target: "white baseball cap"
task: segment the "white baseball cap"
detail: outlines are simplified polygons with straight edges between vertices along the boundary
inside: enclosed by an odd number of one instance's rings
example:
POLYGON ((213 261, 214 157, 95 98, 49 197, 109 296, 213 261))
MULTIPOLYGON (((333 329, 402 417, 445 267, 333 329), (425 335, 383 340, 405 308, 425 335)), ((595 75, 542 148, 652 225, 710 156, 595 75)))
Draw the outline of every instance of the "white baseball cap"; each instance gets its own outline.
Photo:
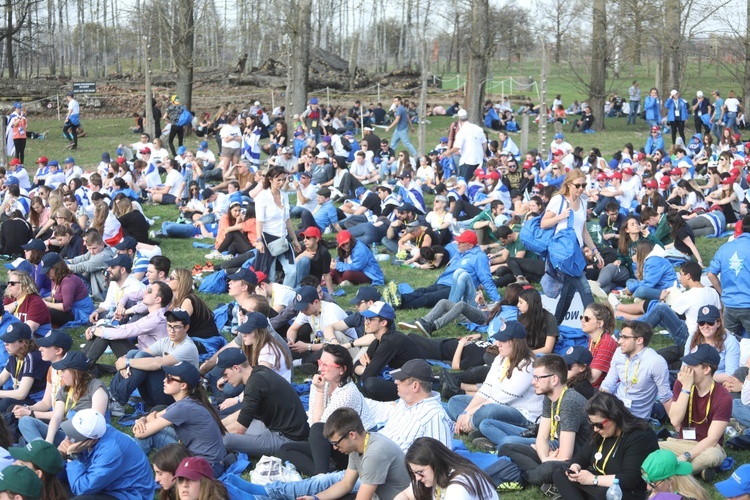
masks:
POLYGON ((100 439, 106 432, 107 428, 104 416, 96 410, 90 408, 79 411, 71 418, 61 423, 60 427, 72 443, 84 441, 88 439, 100 439))

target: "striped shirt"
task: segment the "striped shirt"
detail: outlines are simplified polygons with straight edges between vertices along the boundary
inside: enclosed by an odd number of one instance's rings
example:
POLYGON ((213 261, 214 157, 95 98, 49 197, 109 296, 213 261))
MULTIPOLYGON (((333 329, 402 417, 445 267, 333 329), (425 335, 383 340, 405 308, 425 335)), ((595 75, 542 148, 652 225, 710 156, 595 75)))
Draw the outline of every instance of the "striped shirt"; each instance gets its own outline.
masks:
POLYGON ((405 453, 414 441, 421 437, 430 437, 439 441, 450 449, 454 432, 454 423, 447 414, 441 403, 440 395, 433 391, 431 396, 408 407, 403 399, 399 399, 394 407, 391 403, 382 403, 366 400, 372 409, 372 405, 387 405, 391 407, 386 424, 379 433, 384 435, 397 444, 405 453))
POLYGON ((610 368, 613 356, 619 346, 616 340, 608 333, 603 333, 599 341, 594 348, 591 344, 588 348, 592 350, 593 359, 590 366, 591 369, 596 369, 602 371, 602 374, 599 379, 593 382, 592 386, 595 388, 599 387, 610 368))

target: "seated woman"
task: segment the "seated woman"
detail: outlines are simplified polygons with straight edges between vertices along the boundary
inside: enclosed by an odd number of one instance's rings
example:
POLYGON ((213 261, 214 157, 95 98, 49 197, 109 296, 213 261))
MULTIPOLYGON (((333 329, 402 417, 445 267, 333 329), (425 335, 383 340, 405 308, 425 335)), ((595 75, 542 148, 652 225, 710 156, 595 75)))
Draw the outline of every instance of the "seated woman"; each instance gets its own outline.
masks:
POLYGON ((499 353, 493 362, 485 380, 475 396, 458 395, 451 398, 448 403, 447 413, 456 423, 456 434, 467 433, 479 429, 483 435, 489 431, 493 436, 492 441, 501 446, 500 434, 511 435, 518 435, 541 415, 543 397, 536 394, 532 384, 534 355, 526 342, 526 332, 522 324, 516 321, 510 321, 503 324, 493 338, 499 353), (495 422, 508 425, 507 432, 501 430, 495 422))
POLYGON ((690 462, 678 460, 676 455, 668 450, 657 450, 648 455, 641 467, 643 478, 647 485, 647 489, 649 494, 648 498, 667 498, 668 495, 675 500, 707 500, 711 498, 705 489, 692 475, 692 467, 690 462))
POLYGON ((87 287, 84 281, 70 270, 64 260, 56 253, 47 253, 41 261, 41 271, 49 277, 53 285, 50 296, 44 299, 49 310, 53 327, 61 327, 69 324, 80 325, 87 324, 89 315, 95 310, 94 304, 88 293, 87 287))
MULTIPOLYGON (((664 257, 665 253, 664 249, 648 240, 642 240, 636 245, 635 262, 636 266, 635 279, 629 279, 626 284, 626 288, 620 293, 627 295, 631 295, 635 298, 654 300, 659 300, 663 291, 668 289, 677 283, 677 276, 670 262, 664 257)), ((612 297, 610 301, 619 302, 618 298, 612 297)), ((620 306, 618 302, 616 309, 620 306)))
POLYGON ((670 235, 674 243, 673 246, 667 245, 667 256, 671 258, 686 259, 684 260, 695 259, 703 268, 703 262, 699 251, 695 243, 695 235, 692 229, 686 222, 680 213, 675 210, 670 210, 667 216, 667 221, 671 229, 670 235))
POLYGON ((202 458, 209 462, 215 476, 220 476, 224 471, 223 460, 226 454, 223 442, 223 435, 227 432, 216 410, 211 404, 200 383, 201 379, 198 369, 187 361, 170 366, 165 366, 164 392, 174 398, 175 403, 160 411, 154 411, 136 421, 133 427, 133 433, 142 450, 148 455, 153 449, 160 449, 170 444, 182 442, 193 456, 202 458))
POLYGON ((183 444, 169 444, 158 450, 152 457, 152 464, 156 483, 161 489, 158 500, 175 500, 177 497, 176 489, 177 483, 174 475, 179 465, 184 458, 191 457, 192 455, 183 444))
POLYGON ((582 331, 589 336, 588 349, 592 356, 592 360, 589 364, 590 370, 590 381, 594 388, 598 388, 606 376, 610 368, 611 362, 615 352, 619 346, 613 336, 616 326, 615 314, 611 305, 607 303, 594 303, 588 305, 584 311, 581 321, 582 331))
POLYGON ((670 197, 666 200, 672 210, 678 210, 682 216, 693 214, 699 211, 703 211, 708 207, 703 193, 698 185, 694 181, 690 181, 682 178, 678 182, 670 197))
POLYGON ((518 320, 524 327, 527 333, 526 340, 529 347, 537 356, 552 353, 559 334, 557 322, 553 314, 543 308, 540 294, 536 289, 531 288, 522 290, 519 296, 518 301, 518 320))
POLYGON ((457 454, 435 439, 428 437, 421 437, 414 441, 405 455, 405 461, 411 482, 411 486, 396 496, 394 500, 451 499, 472 499, 495 500, 499 498, 493 482, 488 475, 467 459, 457 454))
POLYGON ((52 368, 60 372, 62 385, 55 397, 52 415, 49 424, 32 416, 21 417, 18 424, 19 430, 27 442, 31 442, 36 439, 43 439, 57 446, 65 439, 65 434, 60 428, 60 424, 65 420, 72 418, 75 413, 83 409, 92 408, 104 415, 108 412, 109 395, 107 389, 101 380, 92 377, 88 370, 88 360, 82 351, 70 351, 60 360, 52 363, 52 368))
POLYGON ((446 266, 450 258, 448 251, 441 245, 435 245, 431 246, 425 246, 419 247, 417 254, 404 262, 404 265, 411 265, 416 268, 423 269, 440 269, 446 266))
POLYGON ((95 228, 101 234, 104 241, 108 246, 112 247, 119 243, 123 237, 123 229, 121 224, 115 215, 110 210, 108 205, 103 201, 97 201, 93 203, 94 207, 94 217, 91 223, 91 228, 95 228))
POLYGON ((23 264, 18 269, 8 272, 8 282, 5 292, 3 302, 5 310, 17 317, 20 321, 28 325, 32 332, 39 337, 45 337, 51 330, 51 317, 50 312, 46 305, 29 273, 22 271, 23 264))
MULTIPOLYGON (((24 253, 24 257, 31 266, 31 275, 38 289, 40 296, 44 297, 50 294, 51 287, 51 283, 48 277, 40 272, 40 262, 46 251, 46 248, 43 241, 39 239, 32 239, 26 244, 22 246, 24 253)), ((6 268, 9 268, 9 264, 6 264, 6 268)))
POLYGON ((131 236, 141 243, 149 243, 149 239, 148 234, 151 226, 142 212, 134 209, 132 201, 123 194, 119 194, 115 199, 113 212, 122 227, 123 237, 131 236))
POLYGON ((209 339, 220 335, 215 322, 213 311, 203 299, 197 296, 194 290, 194 282, 190 271, 183 268, 174 268, 169 275, 167 283, 174 293, 171 305, 186 311, 190 316, 190 326, 189 335, 196 343, 200 353, 206 352, 199 339, 209 339))
POLYGON ((363 243, 352 236, 348 229, 338 233, 336 237, 338 245, 338 257, 331 262, 331 276, 333 283, 342 286, 350 286, 354 284, 361 284, 384 285, 384 276, 382 270, 371 250, 363 243))
POLYGON ((308 441, 283 444, 277 454, 284 462, 289 461, 303 474, 312 476, 317 474, 331 472, 331 462, 337 466, 333 470, 345 470, 349 457, 333 447, 324 436, 323 431, 324 424, 333 411, 342 407, 348 407, 358 412, 365 428, 370 429, 376 424, 370 409, 353 378, 353 363, 351 355, 343 346, 335 344, 325 344, 318 365, 319 373, 314 375, 312 381, 308 419, 310 430, 308 441))
POLYGON ((567 387, 571 388, 588 400, 595 394, 595 390, 592 385, 591 380, 591 364, 593 360, 593 356, 587 347, 579 346, 575 346, 567 349, 563 357, 566 363, 568 371, 567 387))
POLYGON ((73 229, 73 227, 63 225, 59 225, 54 228, 53 235, 53 239, 49 241, 50 247, 50 251, 53 247, 52 241, 54 241, 59 249, 60 256, 65 259, 73 259, 85 254, 83 238, 81 234, 73 229))
POLYGON ((215 250, 206 256, 206 258, 220 258, 222 252, 227 252, 231 255, 247 253, 255 247, 251 242, 256 240, 256 227, 255 208, 252 204, 244 208, 241 203, 236 201, 231 203, 227 213, 221 217, 215 244, 215 250))
POLYGON ((642 477, 641 466, 648 455, 658 449, 658 439, 646 420, 635 417, 618 398, 608 393, 599 393, 588 401, 584 409, 592 423, 593 433, 591 441, 575 454, 568 469, 560 468, 553 473, 554 484, 563 499, 583 500, 589 498, 605 498, 607 489, 618 479, 623 495, 623 499, 631 500, 642 499, 646 497, 646 484, 642 477))
MULTIPOLYGON (((47 187, 46 191, 48 193, 46 200, 47 208, 49 208, 49 216, 44 224, 41 224, 35 233, 35 237, 46 241, 51 235, 52 228, 54 227, 56 222, 54 216, 59 208, 64 208, 62 198, 57 193, 53 192, 47 187)), ((43 185, 38 192, 42 193, 46 189, 43 185)))
POLYGON ((14 210, 10 213, 10 217, 4 221, 0 227, 0 253, 9 256, 13 258, 21 256, 23 252, 22 246, 35 236, 31 226, 25 219, 20 210, 14 210))
POLYGON ((28 218, 35 236, 40 233, 40 231, 49 221, 52 213, 50 207, 45 205, 44 201, 38 196, 34 196, 31 200, 31 210, 29 211, 28 218))

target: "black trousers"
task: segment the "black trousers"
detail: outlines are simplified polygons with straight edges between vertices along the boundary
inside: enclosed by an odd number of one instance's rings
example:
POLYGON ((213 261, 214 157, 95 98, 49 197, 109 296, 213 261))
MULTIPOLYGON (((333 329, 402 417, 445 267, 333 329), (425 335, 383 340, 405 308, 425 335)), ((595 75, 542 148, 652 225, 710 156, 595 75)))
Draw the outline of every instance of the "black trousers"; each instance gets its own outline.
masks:
POLYGON ((178 146, 182 146, 184 137, 184 126, 178 126, 173 123, 170 128, 170 132, 168 138, 169 147, 171 152, 173 156, 176 156, 176 150, 173 143, 175 136, 178 138, 178 146))
POLYGON ((308 441, 287 443, 282 445, 277 454, 283 462, 290 461, 300 473, 309 476, 330 472, 334 470, 345 470, 348 463, 348 456, 334 449, 328 440, 323 435, 324 423, 320 422, 311 425, 308 441))
POLYGON ((73 142, 74 146, 78 147, 77 146, 78 136, 78 125, 75 125, 68 121, 66 121, 63 128, 63 133, 67 138, 73 142))

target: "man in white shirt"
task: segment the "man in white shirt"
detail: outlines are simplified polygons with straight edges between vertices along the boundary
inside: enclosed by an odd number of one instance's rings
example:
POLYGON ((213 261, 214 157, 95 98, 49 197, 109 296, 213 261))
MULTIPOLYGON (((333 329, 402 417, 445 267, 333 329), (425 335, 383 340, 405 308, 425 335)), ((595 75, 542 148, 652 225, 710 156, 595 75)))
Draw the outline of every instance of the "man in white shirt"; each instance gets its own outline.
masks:
POLYGON ((228 122, 221 128, 220 135, 222 143, 221 160, 219 167, 222 171, 222 175, 226 178, 229 170, 230 165, 236 164, 239 162, 241 154, 242 132, 239 126, 239 116, 231 112, 227 118, 228 122))
MULTIPOLYGON (((145 133, 142 133, 138 142, 132 144, 130 147, 135 154, 137 159, 143 159, 141 151, 146 148, 148 148, 150 152, 153 147, 149 134, 145 133)), ((119 147, 121 148, 126 145, 120 144, 119 147)))
POLYGON ((181 195, 184 183, 184 179, 181 173, 174 168, 174 159, 165 163, 167 175, 163 185, 147 189, 151 194, 152 201, 157 204, 172 205, 176 203, 181 195))
POLYGON ((312 184, 312 173, 305 171, 300 174, 300 181, 294 182, 293 186, 296 192, 296 205, 291 208, 290 215, 292 217, 299 218, 303 212, 303 209, 313 212, 318 205, 317 198, 317 194, 318 186, 312 184))
POLYGON ((196 158, 203 160, 203 166, 204 170, 210 170, 214 168, 216 162, 216 158, 213 152, 209 150, 209 145, 207 141, 202 141, 196 153, 196 158))
POLYGON ((102 313, 112 312, 112 314, 106 314, 107 319, 111 319, 119 301, 125 294, 143 289, 146 285, 131 275, 132 261, 128 255, 124 254, 117 254, 114 258, 107 261, 107 274, 109 278, 109 285, 105 299, 101 302, 99 306, 89 317, 89 321, 94 324, 99 320, 102 313))
POLYGON ((460 109, 457 114, 458 120, 462 123, 458 131, 452 148, 444 152, 440 156, 441 160, 455 153, 460 153, 460 165, 457 174, 468 181, 477 167, 483 163, 485 145, 487 141, 484 131, 481 127, 472 123, 468 122, 468 115, 465 109, 460 109))
POLYGON ((65 180, 68 184, 72 178, 81 178, 83 175, 83 171, 81 167, 76 164, 74 159, 71 155, 64 160, 64 168, 65 180))

